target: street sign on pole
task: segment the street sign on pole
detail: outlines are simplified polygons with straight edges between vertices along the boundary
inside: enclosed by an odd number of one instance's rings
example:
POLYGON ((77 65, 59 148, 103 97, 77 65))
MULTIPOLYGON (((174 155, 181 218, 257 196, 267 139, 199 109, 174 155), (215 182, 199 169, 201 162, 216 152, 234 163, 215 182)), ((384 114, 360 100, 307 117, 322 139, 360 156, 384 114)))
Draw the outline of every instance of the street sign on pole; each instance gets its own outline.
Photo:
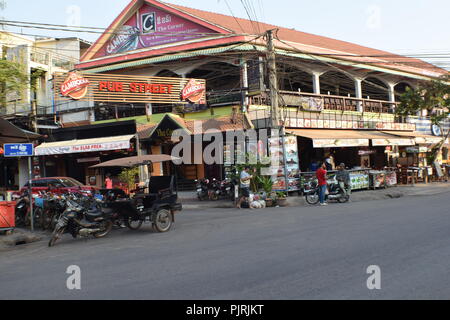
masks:
POLYGON ((29 186, 30 209, 31 231, 34 231, 34 217, 33 208, 32 185, 32 173, 31 158, 34 154, 34 144, 23 144, 17 143, 15 144, 4 144, 4 157, 28 157, 29 182, 29 186))
POLYGON ((34 152, 34 148, 33 144, 4 144, 4 157, 29 157, 33 156, 34 152))

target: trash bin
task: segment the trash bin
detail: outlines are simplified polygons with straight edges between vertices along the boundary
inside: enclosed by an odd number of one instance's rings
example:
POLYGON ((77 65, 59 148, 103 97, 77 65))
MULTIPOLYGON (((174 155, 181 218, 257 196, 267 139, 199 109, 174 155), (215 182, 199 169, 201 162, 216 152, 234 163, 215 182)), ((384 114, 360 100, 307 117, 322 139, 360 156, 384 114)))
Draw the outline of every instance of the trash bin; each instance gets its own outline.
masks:
POLYGON ((2 201, 4 202, 0 202, 0 231, 6 231, 13 230, 15 227, 15 208, 16 202, 14 201, 2 201))

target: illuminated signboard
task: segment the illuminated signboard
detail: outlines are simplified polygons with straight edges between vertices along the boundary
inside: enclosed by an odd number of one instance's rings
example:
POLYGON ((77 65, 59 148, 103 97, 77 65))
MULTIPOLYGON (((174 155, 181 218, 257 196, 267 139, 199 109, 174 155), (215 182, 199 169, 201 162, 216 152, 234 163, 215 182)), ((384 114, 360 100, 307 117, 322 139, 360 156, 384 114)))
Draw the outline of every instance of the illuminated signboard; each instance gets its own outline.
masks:
POLYGON ((170 104, 191 104, 193 103, 201 105, 206 104, 206 84, 205 80, 199 79, 189 79, 162 77, 148 77, 124 75, 102 74, 84 74, 77 72, 72 72, 68 74, 55 74, 54 79, 54 92, 56 101, 68 101, 73 100, 116 103, 147 103, 170 104))

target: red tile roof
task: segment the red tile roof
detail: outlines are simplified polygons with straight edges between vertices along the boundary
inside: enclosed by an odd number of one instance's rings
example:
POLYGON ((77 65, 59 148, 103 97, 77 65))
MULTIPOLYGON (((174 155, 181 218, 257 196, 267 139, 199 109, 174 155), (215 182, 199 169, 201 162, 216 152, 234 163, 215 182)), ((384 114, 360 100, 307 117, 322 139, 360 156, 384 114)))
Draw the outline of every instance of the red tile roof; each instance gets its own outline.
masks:
MULTIPOLYGON (((259 34, 265 31, 273 29, 279 29, 278 34, 280 40, 302 45, 298 48, 303 51, 325 54, 337 54, 337 58, 346 59, 350 59, 349 55, 365 56, 356 60, 363 62, 379 64, 387 64, 394 68, 400 64, 406 65, 410 67, 420 68, 439 73, 446 73, 446 71, 431 64, 418 59, 410 58, 375 49, 370 48, 347 42, 290 29, 285 28, 272 25, 229 16, 225 15, 191 8, 183 6, 166 3, 166 5, 199 18, 223 27, 237 34, 259 34)), ((351 57, 352 60, 358 57, 351 57)))

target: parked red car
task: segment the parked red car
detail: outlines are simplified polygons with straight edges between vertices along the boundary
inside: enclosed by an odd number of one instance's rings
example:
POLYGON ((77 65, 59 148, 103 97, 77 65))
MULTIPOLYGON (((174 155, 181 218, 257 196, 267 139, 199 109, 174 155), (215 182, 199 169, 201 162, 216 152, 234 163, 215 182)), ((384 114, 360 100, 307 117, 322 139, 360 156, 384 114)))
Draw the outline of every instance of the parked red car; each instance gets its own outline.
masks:
MULTIPOLYGON (((37 193, 40 191, 47 191, 51 188, 53 193, 59 193, 76 192, 91 193, 96 191, 96 188, 89 186, 84 185, 75 179, 68 177, 45 177, 47 178, 32 179, 32 192, 37 193)), ((29 183, 27 182, 24 186, 19 192, 19 195, 23 194, 24 191, 28 189, 29 183)))

